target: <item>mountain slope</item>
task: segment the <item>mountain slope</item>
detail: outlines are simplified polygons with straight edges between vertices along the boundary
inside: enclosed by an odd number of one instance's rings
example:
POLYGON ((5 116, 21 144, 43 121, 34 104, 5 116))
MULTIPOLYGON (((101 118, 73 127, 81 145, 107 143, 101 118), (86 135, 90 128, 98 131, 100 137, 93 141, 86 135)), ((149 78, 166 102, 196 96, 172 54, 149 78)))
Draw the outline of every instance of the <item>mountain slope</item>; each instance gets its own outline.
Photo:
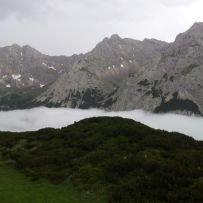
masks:
POLYGON ((118 93, 119 98, 113 108, 117 110, 124 109, 128 109, 141 108, 147 110, 158 112, 176 111, 189 112, 202 115, 203 109, 203 99, 202 101, 203 90, 203 23, 196 23, 187 31, 179 35, 176 39, 163 53, 157 67, 151 69, 151 71, 143 73, 139 78, 136 74, 134 78, 128 78, 126 82, 118 93), (128 99, 130 95, 131 99, 129 101, 128 99))
POLYGON ((169 44, 156 40, 150 40, 138 41, 130 39, 123 39, 116 35, 112 35, 111 38, 106 38, 100 43, 90 52, 85 55, 76 63, 72 67, 69 72, 61 76, 57 80, 45 93, 38 97, 35 101, 37 105, 57 106, 61 106, 77 108, 88 108, 92 107, 107 108, 111 108, 112 104, 118 99, 113 96, 118 90, 123 82, 131 75, 137 75, 141 74, 141 71, 149 71, 152 67, 156 67, 161 57, 161 53, 169 44))
POLYGON ((141 41, 130 39, 123 39, 117 35, 113 35, 109 38, 106 38, 96 46, 93 50, 86 54, 69 57, 52 57, 44 55, 26 46, 22 48, 15 45, 11 47, 4 48, 3 52, 0 48, 0 85, 8 89, 12 86, 16 87, 31 86, 43 87, 45 85, 50 84, 45 91, 41 93, 27 103, 27 107, 40 106, 82 108, 100 108, 117 111, 124 110, 141 109, 158 113, 163 112, 173 112, 185 114, 190 114, 203 115, 203 23, 195 23, 190 29, 185 32, 178 35, 173 43, 168 43, 152 39, 146 39, 141 41), (10 54, 13 57, 9 58, 10 54))
POLYGON ((35 181, 41 178, 50 180, 53 183, 59 184, 62 182, 73 185, 78 190, 84 192, 88 196, 94 194, 98 197, 98 203, 105 197, 105 202, 112 203, 129 203, 133 202, 156 203, 192 203, 190 202, 200 203, 203 201, 202 191, 203 187, 203 143, 194 140, 194 139, 178 133, 170 133, 163 131, 153 129, 129 119, 101 117, 86 119, 61 129, 45 129, 34 132, 16 133, 0 132, 0 151, 5 162, 20 170, 35 181))
POLYGON ((0 89, 7 88, 5 89, 14 88, 37 87, 42 87, 55 81, 57 77, 65 72, 69 71, 70 68, 79 57, 75 55, 71 57, 59 56, 49 56, 42 54, 36 50, 27 45, 22 47, 15 45, 5 47, 0 49, 0 89))

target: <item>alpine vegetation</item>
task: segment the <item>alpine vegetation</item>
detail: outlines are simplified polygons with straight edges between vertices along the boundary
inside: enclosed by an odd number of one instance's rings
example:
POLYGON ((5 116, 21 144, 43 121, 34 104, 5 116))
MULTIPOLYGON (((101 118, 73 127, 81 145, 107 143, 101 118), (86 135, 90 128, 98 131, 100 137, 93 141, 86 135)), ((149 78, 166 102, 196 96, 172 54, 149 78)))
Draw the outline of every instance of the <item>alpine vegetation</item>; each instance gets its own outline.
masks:
POLYGON ((203 125, 202 127, 203 118, 199 117, 178 115, 176 114, 154 114, 140 110, 127 111, 115 112, 108 112, 97 109, 82 110, 78 109, 56 108, 48 108, 42 107, 28 110, 19 110, 4 112, 0 112, 0 131, 9 131, 18 132, 38 130, 44 128, 48 127, 59 128, 72 124, 83 119, 92 117, 109 116, 113 117, 117 116, 125 118, 129 118, 143 123, 151 127, 158 129, 163 129, 169 131, 174 131, 186 134, 195 138, 199 140, 203 140, 203 125))

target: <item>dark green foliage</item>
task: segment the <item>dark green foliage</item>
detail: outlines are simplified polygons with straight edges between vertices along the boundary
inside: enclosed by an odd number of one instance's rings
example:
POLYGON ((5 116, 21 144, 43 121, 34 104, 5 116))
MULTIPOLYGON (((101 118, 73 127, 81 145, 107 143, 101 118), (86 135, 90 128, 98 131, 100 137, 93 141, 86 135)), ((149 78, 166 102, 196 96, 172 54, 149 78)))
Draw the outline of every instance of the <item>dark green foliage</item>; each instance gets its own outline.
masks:
POLYGON ((12 161, 18 168, 24 172, 34 180, 41 178, 45 178, 55 183, 59 183, 67 179, 73 183, 78 190, 91 191, 95 193, 99 191, 105 191, 106 202, 113 203, 171 203, 199 203, 203 201, 203 143, 196 141, 192 138, 178 133, 170 133, 163 131, 152 129, 140 123, 135 122, 132 120, 115 117, 113 118, 102 117, 98 118, 93 118, 84 120, 59 130, 47 128, 36 132, 18 133, 0 133, 0 144, 4 159, 12 161))
POLYGON ((46 86, 42 88, 35 87, 23 88, 21 89, 17 88, 5 89, 1 89, 0 92, 0 110, 7 110, 22 109, 29 108, 33 107, 32 100, 37 96, 43 92, 47 89, 47 86, 46 86))
POLYGON ((158 98, 162 97, 162 90, 161 89, 157 89, 154 85, 151 90, 152 97, 154 98, 158 98))
MULTIPOLYGON (((82 91, 81 92, 75 89, 71 90, 70 90, 69 94, 67 90, 66 89, 67 96, 64 101, 66 103, 70 102, 71 109, 72 108, 86 109, 93 108, 107 108, 111 106, 112 104, 116 102, 117 98, 114 98, 114 96, 118 89, 113 90, 110 94, 105 96, 99 89, 95 87, 96 88, 87 88, 86 90, 82 91)), ((51 97, 46 100, 42 102, 33 103, 33 106, 39 106, 54 107, 56 108, 61 107, 62 103, 54 103, 50 102, 51 97)))
POLYGON ((168 75, 169 74, 165 73, 162 78, 163 79, 166 81, 168 80, 168 75))
POLYGON ((94 108, 102 106, 101 105, 100 103, 103 99, 104 101, 104 96, 100 90, 96 89, 91 89, 87 88, 87 89, 82 96, 82 99, 83 103, 78 107, 82 109, 87 109, 91 107, 94 108))
POLYGON ((168 112, 179 110, 182 111, 188 111, 193 113, 197 115, 202 115, 202 114, 198 106, 194 102, 190 100, 186 100, 175 98, 174 98, 169 101, 165 102, 166 101, 162 101, 162 102, 154 111, 155 113, 168 112))
POLYGON ((142 86, 146 86, 145 87, 150 85, 151 83, 146 79, 141 81, 138 83, 138 85, 142 86))

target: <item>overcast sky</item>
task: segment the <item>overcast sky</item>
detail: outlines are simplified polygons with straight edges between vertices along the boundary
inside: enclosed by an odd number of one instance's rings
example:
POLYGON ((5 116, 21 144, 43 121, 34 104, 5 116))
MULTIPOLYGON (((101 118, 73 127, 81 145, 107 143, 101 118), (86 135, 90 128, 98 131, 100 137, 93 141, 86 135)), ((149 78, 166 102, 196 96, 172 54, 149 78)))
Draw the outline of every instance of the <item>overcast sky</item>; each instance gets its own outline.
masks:
POLYGON ((100 41, 105 37, 115 33, 120 35, 121 37, 125 37, 143 40, 145 38, 155 38, 166 41, 173 41, 178 33, 185 31, 195 22, 203 21, 203 11, 202 13, 203 4, 203 0, 0 0, 0 47, 15 43, 22 45, 28 44, 44 53, 52 55, 71 55, 75 53, 83 53, 89 51, 100 41))

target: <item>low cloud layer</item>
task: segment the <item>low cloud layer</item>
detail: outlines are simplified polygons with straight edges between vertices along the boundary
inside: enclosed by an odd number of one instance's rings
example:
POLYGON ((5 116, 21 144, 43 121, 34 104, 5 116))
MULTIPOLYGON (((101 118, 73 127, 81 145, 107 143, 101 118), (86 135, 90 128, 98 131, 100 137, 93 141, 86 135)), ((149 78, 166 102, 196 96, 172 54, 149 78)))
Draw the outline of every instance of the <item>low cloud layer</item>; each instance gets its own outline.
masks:
POLYGON ((176 131, 193 137, 199 140, 203 140, 203 118, 191 117, 173 114, 157 115, 149 113, 139 110, 120 112, 106 112, 99 110, 94 109, 90 110, 81 110, 58 108, 60 109, 51 109, 42 107, 29 110, 19 110, 7 112, 0 112, 0 131, 11 131, 15 132, 30 131, 36 130, 47 127, 60 128, 66 126, 82 119, 91 117, 100 116, 118 116, 126 118, 130 118, 136 121, 141 122, 151 127, 158 129, 163 129, 169 131, 176 131))

